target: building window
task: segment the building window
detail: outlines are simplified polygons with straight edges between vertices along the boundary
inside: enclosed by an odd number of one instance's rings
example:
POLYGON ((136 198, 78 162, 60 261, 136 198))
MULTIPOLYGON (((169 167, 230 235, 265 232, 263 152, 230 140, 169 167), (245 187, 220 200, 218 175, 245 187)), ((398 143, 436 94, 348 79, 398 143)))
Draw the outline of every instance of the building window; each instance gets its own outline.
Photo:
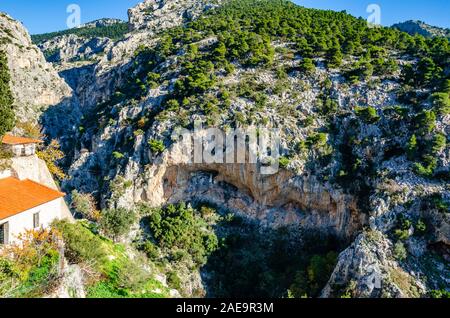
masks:
POLYGON ((3 245, 8 244, 9 240, 9 223, 5 223, 0 225, 0 245, 3 245))
POLYGON ((33 225, 34 229, 39 228, 40 226, 39 214, 41 213, 38 212, 36 213, 34 213, 33 216, 33 225))

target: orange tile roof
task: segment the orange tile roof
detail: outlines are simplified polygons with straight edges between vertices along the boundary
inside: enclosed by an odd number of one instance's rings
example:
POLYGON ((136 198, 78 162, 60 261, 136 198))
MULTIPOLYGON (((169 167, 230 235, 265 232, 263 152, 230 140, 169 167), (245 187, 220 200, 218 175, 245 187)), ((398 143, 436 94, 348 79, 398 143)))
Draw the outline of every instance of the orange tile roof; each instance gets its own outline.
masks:
POLYGON ((43 141, 35 139, 28 138, 22 137, 18 137, 10 135, 6 135, 2 138, 2 142, 3 144, 14 145, 33 144, 40 143, 44 142, 43 141))
POLYGON ((0 179, 0 220, 8 218, 57 199, 63 197, 65 194, 42 185, 33 181, 27 179, 22 181, 12 177, 0 179))

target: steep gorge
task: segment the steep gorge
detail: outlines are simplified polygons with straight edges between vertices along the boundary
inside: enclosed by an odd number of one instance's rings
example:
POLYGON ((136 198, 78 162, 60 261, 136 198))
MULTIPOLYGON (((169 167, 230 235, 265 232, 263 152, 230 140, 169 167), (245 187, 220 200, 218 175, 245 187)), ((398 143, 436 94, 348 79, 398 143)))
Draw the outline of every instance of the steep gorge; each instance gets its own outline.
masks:
MULTIPOLYGON (((207 24, 229 14, 244 16, 243 21, 252 21, 253 4, 247 0, 240 12, 236 13, 237 2, 218 10, 216 1, 162 1, 148 0, 129 11, 129 33, 119 40, 61 37, 40 45, 44 51, 58 49, 62 52, 79 52, 80 48, 91 47, 92 53, 86 61, 63 59, 53 62, 74 93, 68 106, 60 107, 57 100, 46 103, 56 105, 45 111, 42 120, 49 137, 59 139, 67 154, 65 165, 71 178, 62 183, 68 194, 73 190, 94 194, 103 209, 112 206, 129 208, 144 203, 156 208, 172 203, 187 202, 212 205, 226 213, 231 212, 257 224, 262 233, 288 228, 291 235, 304 231, 321 232, 334 236, 351 246, 340 255, 337 266, 322 294, 326 297, 337 297, 348 291, 354 297, 398 297, 421 294, 445 284, 446 270, 426 283, 415 272, 423 273, 425 269, 416 260, 424 255, 440 266, 441 262, 430 246, 436 243, 448 244, 448 213, 439 214, 427 199, 438 194, 444 203, 449 197, 448 185, 441 179, 430 180, 417 175, 402 147, 411 139, 411 128, 418 112, 404 93, 400 69, 383 65, 383 71, 373 75, 359 59, 394 61, 401 69, 417 61, 402 44, 378 41, 372 32, 380 32, 380 38, 397 37, 407 42, 411 39, 405 34, 387 30, 369 30, 362 22, 343 14, 323 17, 319 11, 309 11, 284 2, 264 1, 253 3, 263 17, 278 13, 286 24, 299 20, 299 28, 310 26, 307 17, 319 16, 326 21, 318 29, 333 25, 333 33, 350 27, 337 21, 349 21, 367 36, 367 51, 350 50, 340 67, 332 66, 328 60, 333 51, 332 39, 326 39, 330 48, 310 59, 312 43, 299 40, 305 38, 312 42, 307 30, 302 36, 289 38, 294 31, 274 29, 270 38, 262 25, 256 23, 245 44, 253 47, 245 54, 229 57, 238 50, 232 40, 227 42, 231 28, 241 29, 241 20, 225 23, 223 28, 207 24), (258 164, 190 164, 183 151, 183 145, 172 140, 171 133, 179 124, 188 126, 198 118, 225 129, 236 126, 282 127, 281 156, 288 161, 278 173, 266 176, 258 173, 258 164), (398 226, 398 217, 405 214, 414 222, 428 219, 432 238, 411 236, 405 244, 411 261, 401 262, 394 255, 395 230, 398 226), (405 291, 398 277, 407 277, 408 287, 417 292, 405 291), (355 72, 352 66, 363 73, 355 83, 348 83, 355 72), (159 141, 162 149, 154 150, 151 141, 159 141), (226 43, 225 54, 221 50, 219 40, 226 43), (193 93, 179 83, 193 86, 193 93), (312 70, 305 65, 308 58, 313 65, 312 70), (74 120, 58 120, 66 116, 74 120), (374 274, 381 284, 373 280, 374 274)), ((448 172, 448 145, 435 154, 438 161, 436 171, 448 172)), ((448 115, 437 117, 437 133, 448 134, 448 115)), ((431 108, 429 98, 417 95, 416 99, 426 110, 431 108)), ((190 273, 197 285, 201 285, 200 273, 190 273)), ((436 88, 422 88, 426 95, 436 88)), ((302 249, 300 242, 293 248, 302 249)))

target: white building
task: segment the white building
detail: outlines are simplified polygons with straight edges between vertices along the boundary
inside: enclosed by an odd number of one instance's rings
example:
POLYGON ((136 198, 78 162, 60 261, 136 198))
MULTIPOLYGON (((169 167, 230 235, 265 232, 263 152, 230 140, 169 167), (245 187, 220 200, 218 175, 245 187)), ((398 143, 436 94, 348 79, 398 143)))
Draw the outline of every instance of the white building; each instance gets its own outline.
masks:
POLYGON ((28 179, 22 180, 12 177, 0 179, 0 245, 9 244, 17 242, 19 235, 25 231, 40 228, 46 228, 56 219, 60 219, 64 217, 64 211, 65 203, 63 198, 65 194, 48 187, 28 179))
POLYGON ((6 135, 1 140, 2 144, 11 150, 15 157, 22 157, 35 155, 36 151, 36 145, 43 142, 40 140, 21 137, 14 136, 10 135, 6 135))

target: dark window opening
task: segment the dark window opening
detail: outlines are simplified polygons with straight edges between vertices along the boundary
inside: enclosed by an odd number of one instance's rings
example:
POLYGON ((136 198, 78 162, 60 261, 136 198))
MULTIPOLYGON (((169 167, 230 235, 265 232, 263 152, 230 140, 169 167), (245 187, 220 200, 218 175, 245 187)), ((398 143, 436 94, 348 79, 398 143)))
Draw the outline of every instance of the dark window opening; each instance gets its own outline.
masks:
POLYGON ((40 227, 39 212, 38 212, 34 214, 33 215, 33 226, 35 230, 37 228, 40 227))
POLYGON ((0 245, 3 245, 8 244, 9 232, 9 224, 7 223, 5 223, 0 225, 0 245))

